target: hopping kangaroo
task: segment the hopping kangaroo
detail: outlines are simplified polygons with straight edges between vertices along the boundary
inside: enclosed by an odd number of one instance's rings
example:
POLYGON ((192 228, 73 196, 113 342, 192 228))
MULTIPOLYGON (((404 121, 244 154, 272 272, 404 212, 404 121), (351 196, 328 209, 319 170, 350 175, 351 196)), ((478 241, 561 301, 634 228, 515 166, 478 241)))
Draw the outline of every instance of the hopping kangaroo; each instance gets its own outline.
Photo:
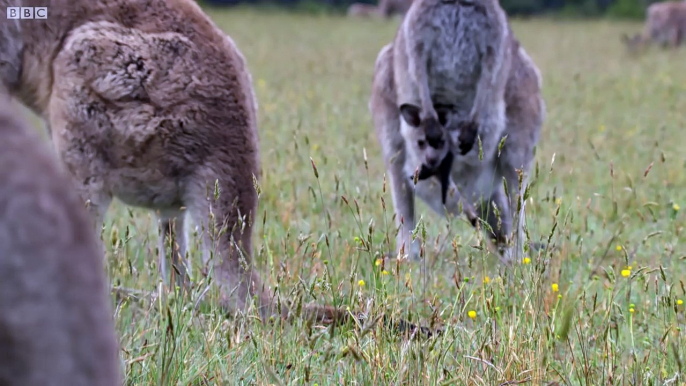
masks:
POLYGON ((90 220, 66 173, 56 165, 51 153, 37 135, 10 114, 9 100, 0 94, 0 386, 120 386, 118 347, 103 264, 102 249, 93 232, 90 220))
POLYGON ((686 36, 686 2, 682 1, 669 1, 667 2, 653 3, 646 9, 646 20, 644 30, 641 34, 637 34, 630 38, 627 34, 622 34, 622 40, 627 46, 630 52, 634 52, 639 48, 644 46, 652 42, 660 45, 664 47, 670 47, 674 48, 681 44, 686 36))
POLYGON ((496 0, 415 0, 401 25, 393 42, 382 49, 377 58, 369 106, 390 179, 398 229, 397 252, 405 250, 415 260, 420 254, 420 239, 410 240, 415 226, 414 202, 416 194, 438 213, 460 215, 460 207, 474 225, 474 213, 488 225, 489 235, 495 241, 502 261, 511 261, 513 249, 511 233, 515 219, 516 241, 521 241, 524 209, 522 197, 527 182, 526 178, 545 113, 545 105, 540 95, 541 79, 538 69, 512 34, 504 12, 496 0), (413 178, 414 170, 434 169, 435 178, 440 176, 438 156, 453 157, 449 181, 440 183, 428 173, 423 173, 427 179, 413 178), (447 182, 452 189, 445 203, 441 198, 447 182), (520 207, 519 216, 515 216, 516 208, 520 207), (524 174, 520 184, 519 172, 524 174))
MULTIPOLYGON (((259 148, 256 116, 257 104, 245 60, 233 41, 217 27, 193 0, 0 0, 0 5, 48 6, 51 13, 47 20, 32 20, 30 24, 9 19, 0 26, 0 54, 2 82, 24 103, 45 119, 58 154, 71 175, 98 228, 113 196, 132 206, 148 208, 158 212, 163 241, 170 237, 177 241, 179 249, 171 252, 175 270, 185 277, 185 237, 174 237, 185 225, 184 212, 201 225, 204 242, 203 259, 206 264, 212 250, 215 255, 213 267, 214 282, 219 285, 221 307, 229 312, 244 310, 254 297, 263 321, 277 312, 277 302, 252 264, 252 229, 258 202, 256 186, 259 176, 259 148)), ((346 310, 313 304, 304 307, 304 317, 333 322, 345 321, 349 314, 346 310)), ((160 245, 160 267, 164 276, 164 245, 160 245)), ((281 304, 281 317, 292 317, 287 305, 281 304)))

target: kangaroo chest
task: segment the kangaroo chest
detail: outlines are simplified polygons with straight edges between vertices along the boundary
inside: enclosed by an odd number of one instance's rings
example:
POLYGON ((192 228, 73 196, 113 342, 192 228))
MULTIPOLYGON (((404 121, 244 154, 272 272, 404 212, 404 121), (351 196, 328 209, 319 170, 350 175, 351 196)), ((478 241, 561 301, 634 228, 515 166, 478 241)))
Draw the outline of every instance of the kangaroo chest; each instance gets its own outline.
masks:
POLYGON ((487 34, 484 30, 488 24, 488 20, 484 10, 475 6, 466 6, 453 3, 446 3, 441 11, 440 16, 436 18, 435 26, 441 33, 437 35, 428 50, 427 63, 429 86, 433 102, 440 104, 449 104, 460 110, 470 110, 476 94, 477 85, 482 71, 482 60, 485 55, 487 44, 487 34))

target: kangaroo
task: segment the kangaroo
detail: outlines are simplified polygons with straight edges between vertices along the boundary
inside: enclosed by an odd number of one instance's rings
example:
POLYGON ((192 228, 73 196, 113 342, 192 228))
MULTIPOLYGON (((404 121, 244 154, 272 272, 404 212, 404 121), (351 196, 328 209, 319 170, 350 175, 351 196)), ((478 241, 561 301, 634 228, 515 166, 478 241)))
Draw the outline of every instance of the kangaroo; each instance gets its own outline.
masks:
MULTIPOLYGON (((18 23, 3 27, 1 43, 13 49, 2 51, 2 60, 17 70, 3 73, 12 93, 45 120, 57 153, 69 172, 97 227, 101 226, 106 211, 115 196, 128 205, 151 209, 158 213, 164 242, 186 226, 185 213, 203 229, 203 263, 208 264, 210 253, 214 251, 213 273, 220 295, 220 306, 229 313, 245 310, 253 297, 263 321, 280 312, 282 318, 293 317, 288 306, 277 301, 254 268, 252 258, 252 231, 259 198, 254 184, 259 182, 259 142, 256 117, 258 107, 246 61, 234 42, 215 25, 193 0, 24 0, 23 6, 49 6, 53 16, 45 20, 32 20, 30 26, 18 23)), ((304 307, 302 316, 322 321, 343 322, 350 316, 346 310, 314 304, 304 307)), ((180 237, 177 252, 172 252, 174 271, 185 278, 185 237, 180 237)), ((1 5, 16 5, 18 0, 0 0, 1 5)), ((164 277, 163 252, 159 252, 161 272, 164 277)))
POLYGON ((396 15, 404 16, 411 5, 412 0, 381 0, 377 6, 371 4, 361 3, 354 3, 349 6, 347 12, 347 16, 358 17, 381 17, 387 19, 389 19, 396 15))
POLYGON ((8 60, 20 69, 20 79, 10 89, 14 95, 46 121, 49 133, 61 160, 72 176, 77 191, 85 202, 97 228, 101 226, 106 212, 114 196, 129 205, 151 209, 159 218, 161 235, 159 263, 161 274, 165 276, 165 245, 173 238, 179 246, 171 253, 178 284, 187 285, 186 238, 175 235, 187 227, 186 214, 200 226, 203 239, 203 263, 208 264, 211 253, 215 253, 213 272, 220 291, 221 306, 230 312, 245 308, 249 298, 256 297, 261 316, 265 317, 273 311, 271 296, 252 264, 252 226, 257 207, 257 193, 252 181, 259 180, 259 147, 256 117, 257 105, 245 59, 230 37, 223 33, 192 0, 105 0, 94 3, 86 0, 24 0, 23 6, 48 6, 52 17, 9 29, 2 40, 11 42, 22 55, 8 60))
POLYGON ((646 22, 643 33, 630 37, 626 34, 622 34, 622 41, 626 44, 628 49, 631 53, 635 53, 639 48, 644 47, 652 42, 662 46, 675 48, 682 43, 686 34, 686 4, 682 1, 670 1, 666 2, 653 3, 646 9, 646 22))
POLYGON ((399 106, 393 70, 394 45, 390 44, 382 48, 376 62, 369 108, 373 118, 376 134, 381 145, 385 163, 388 171, 395 211, 396 226, 400 228, 397 238, 398 253, 406 252, 414 259, 418 259, 420 251, 420 237, 411 242, 410 237, 415 226, 414 211, 414 196, 415 192, 435 211, 442 212, 444 206, 448 204, 448 211, 453 214, 459 214, 461 205, 468 219, 474 223, 477 217, 475 209, 466 201, 461 200, 451 176, 452 160, 454 155, 450 148, 446 131, 447 115, 437 113, 435 118, 423 119, 418 115, 420 110, 416 105, 404 104, 399 106), (448 189, 453 200, 447 200, 448 189))
POLYGON ((401 15, 399 16, 404 17, 411 5, 413 0, 380 0, 378 7, 379 9, 379 13, 384 17, 388 19, 396 15, 401 15))
POLYGON ((0 95, 0 200, 0 385, 33 386, 121 386, 118 351, 119 347, 114 327, 104 271, 101 247, 92 231, 89 218, 67 175, 55 162, 51 153, 37 135, 11 113, 9 101, 5 95, 0 95))
MULTIPOLYGON (((390 178, 396 215, 396 224, 400 229, 397 240, 399 253, 403 245, 409 245, 414 226, 414 193, 418 194, 432 209, 442 214, 459 215, 461 207, 469 219, 468 206, 475 201, 478 217, 490 227, 489 236, 495 243, 502 261, 512 261, 511 234, 516 207, 520 208, 516 244, 521 241, 524 209, 523 193, 527 182, 526 178, 545 113, 545 105, 540 95, 541 79, 538 69, 512 34, 505 13, 496 0, 416 0, 405 17, 392 43, 382 48, 377 58, 370 107, 390 178), (412 122, 401 112, 409 106, 416 114, 416 122, 441 121, 437 106, 443 106, 443 113, 451 117, 441 127, 449 142, 453 158, 450 176, 461 192, 449 198, 445 206, 437 205, 439 191, 428 186, 412 186, 403 169, 413 162, 411 147, 417 133, 412 122), (503 178, 508 189, 508 195, 503 186, 503 178), (524 175, 520 184, 519 172, 524 175)), ((418 258, 419 238, 412 243, 409 253, 412 258, 418 258)))
POLYGON ((352 3, 348 8, 347 12, 347 16, 352 17, 375 17, 380 15, 379 8, 374 5, 363 3, 352 3))

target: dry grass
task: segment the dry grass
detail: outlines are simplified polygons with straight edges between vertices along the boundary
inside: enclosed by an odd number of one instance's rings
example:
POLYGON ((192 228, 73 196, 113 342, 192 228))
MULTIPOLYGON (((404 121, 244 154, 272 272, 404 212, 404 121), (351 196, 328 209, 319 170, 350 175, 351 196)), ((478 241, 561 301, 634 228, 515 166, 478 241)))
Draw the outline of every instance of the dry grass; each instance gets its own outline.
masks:
MULTIPOLYGON (((427 272, 422 275, 419 265, 376 267, 375 260, 394 246, 391 193, 383 190, 384 167, 367 108, 373 65, 379 49, 393 38, 397 23, 234 10, 212 13, 213 18, 236 42, 247 58, 258 96, 263 175, 254 256, 267 280, 285 299, 334 303, 396 315, 429 324, 433 317, 445 324, 445 334, 437 339, 411 341, 380 328, 362 332, 349 326, 330 329, 305 323, 261 325, 254 312, 226 319, 219 311, 206 306, 194 313, 194 301, 207 284, 201 276, 189 298, 180 299, 161 286, 156 265, 156 229, 149 213, 116 205, 111 209, 103 235, 107 245, 108 272, 114 284, 160 294, 153 300, 113 296, 126 376, 129 385, 298 384, 455 384, 682 385, 686 382, 684 322, 686 275, 684 216, 686 209, 686 157, 683 132, 686 107, 686 51, 670 52, 655 50, 639 58, 628 58, 619 39, 621 32, 638 31, 640 25, 594 22, 513 21, 514 30, 543 73, 548 115, 537 152, 528 222, 530 238, 551 241, 552 248, 509 270, 477 248, 478 236, 461 221, 446 222, 419 205, 426 229, 427 272), (316 179, 309 158, 316 163, 319 175, 316 179), (620 275, 630 265, 630 277, 620 275)), ((201 256, 193 250, 196 265, 201 256)))

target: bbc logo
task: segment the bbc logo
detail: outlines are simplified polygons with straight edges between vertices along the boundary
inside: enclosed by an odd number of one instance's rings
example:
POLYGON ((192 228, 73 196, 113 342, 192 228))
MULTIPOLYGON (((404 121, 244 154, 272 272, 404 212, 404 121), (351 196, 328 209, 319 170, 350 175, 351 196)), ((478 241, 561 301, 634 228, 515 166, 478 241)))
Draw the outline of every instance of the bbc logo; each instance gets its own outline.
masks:
POLYGON ((7 7, 7 19, 47 19, 48 15, 48 7, 7 7))

